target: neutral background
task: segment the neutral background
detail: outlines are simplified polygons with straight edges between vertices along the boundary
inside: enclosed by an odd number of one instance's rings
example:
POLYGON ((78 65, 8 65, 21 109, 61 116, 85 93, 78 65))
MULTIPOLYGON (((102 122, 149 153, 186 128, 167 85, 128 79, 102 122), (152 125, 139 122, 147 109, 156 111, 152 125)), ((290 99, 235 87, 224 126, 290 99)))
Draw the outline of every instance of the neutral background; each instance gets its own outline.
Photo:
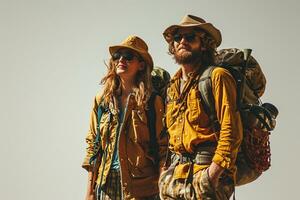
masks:
POLYGON ((86 172, 80 167, 85 151, 85 137, 89 123, 89 115, 93 98, 99 88, 99 81, 106 71, 104 63, 109 56, 107 46, 119 43, 130 34, 138 35, 147 41, 156 65, 163 66, 173 75, 177 67, 167 52, 167 45, 162 36, 163 30, 170 25, 178 23, 184 15, 188 13, 200 16, 211 22, 223 32, 223 42, 221 47, 253 48, 253 54, 261 65, 268 81, 267 88, 263 100, 274 103, 280 110, 277 128, 271 135, 272 158, 272 167, 254 183, 236 189, 237 198, 243 200, 266 200, 299 199, 299 153, 298 146, 300 137, 299 128, 299 56, 299 14, 300 7, 296 0, 275 1, 245 0, 236 1, 232 0, 221 1, 213 0, 164 0, 143 1, 139 0, 116 0, 112 1, 96 0, 0 0, 0 122, 1 126, 0 153, 0 198, 10 200, 51 200, 55 199, 80 200, 84 198, 86 186, 86 172))

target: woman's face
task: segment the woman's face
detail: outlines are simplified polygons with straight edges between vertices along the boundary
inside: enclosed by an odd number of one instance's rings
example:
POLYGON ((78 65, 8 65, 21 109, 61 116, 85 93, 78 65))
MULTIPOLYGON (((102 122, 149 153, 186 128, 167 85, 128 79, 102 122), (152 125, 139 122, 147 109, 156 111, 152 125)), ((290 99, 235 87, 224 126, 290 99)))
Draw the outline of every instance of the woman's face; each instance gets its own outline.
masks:
POLYGON ((126 80, 135 80, 136 75, 138 72, 139 71, 143 70, 144 66, 144 64, 142 60, 141 62, 140 56, 135 52, 129 49, 121 49, 114 53, 112 57, 115 63, 116 71, 117 75, 119 75, 121 79, 126 80))

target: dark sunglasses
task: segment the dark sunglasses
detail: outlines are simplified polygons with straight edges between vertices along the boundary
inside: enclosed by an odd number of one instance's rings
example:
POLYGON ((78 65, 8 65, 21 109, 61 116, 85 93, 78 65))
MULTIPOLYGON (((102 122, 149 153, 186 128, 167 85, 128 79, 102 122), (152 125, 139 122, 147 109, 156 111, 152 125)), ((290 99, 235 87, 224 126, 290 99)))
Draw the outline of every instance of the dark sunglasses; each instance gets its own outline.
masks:
POLYGON ((173 40, 178 43, 182 40, 183 37, 187 42, 191 43, 189 42, 194 42, 196 38, 196 34, 194 33, 187 33, 185 34, 176 34, 173 36, 173 40))
POLYGON ((113 61, 119 60, 122 56, 125 60, 130 61, 131 61, 136 57, 138 56, 134 53, 129 51, 125 51, 127 52, 115 52, 112 56, 113 61))

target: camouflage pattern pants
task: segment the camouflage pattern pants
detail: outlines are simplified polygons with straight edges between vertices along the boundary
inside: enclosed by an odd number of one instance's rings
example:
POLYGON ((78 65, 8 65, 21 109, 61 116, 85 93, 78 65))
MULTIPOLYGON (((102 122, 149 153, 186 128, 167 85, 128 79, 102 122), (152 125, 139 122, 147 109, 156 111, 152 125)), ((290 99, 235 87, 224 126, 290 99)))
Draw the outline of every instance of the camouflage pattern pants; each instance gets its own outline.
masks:
POLYGON ((188 179, 174 179, 173 174, 175 167, 171 165, 168 170, 162 173, 159 181, 160 197, 162 199, 171 200, 171 199, 194 200, 198 199, 203 200, 228 200, 232 194, 234 190, 234 186, 233 182, 227 179, 221 179, 217 188, 214 188, 211 183, 208 176, 208 171, 209 170, 205 169, 196 173, 192 175, 192 180, 188 182, 188 179))

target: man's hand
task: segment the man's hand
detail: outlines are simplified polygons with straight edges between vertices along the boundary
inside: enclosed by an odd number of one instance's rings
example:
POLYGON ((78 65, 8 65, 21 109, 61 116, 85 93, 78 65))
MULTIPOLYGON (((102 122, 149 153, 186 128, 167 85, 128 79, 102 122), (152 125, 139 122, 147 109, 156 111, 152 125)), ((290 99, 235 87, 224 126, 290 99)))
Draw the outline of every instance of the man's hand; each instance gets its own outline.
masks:
POLYGON ((214 187, 216 188, 218 185, 220 175, 223 173, 224 169, 220 166, 217 164, 213 162, 212 162, 208 169, 208 174, 211 182, 214 187))

